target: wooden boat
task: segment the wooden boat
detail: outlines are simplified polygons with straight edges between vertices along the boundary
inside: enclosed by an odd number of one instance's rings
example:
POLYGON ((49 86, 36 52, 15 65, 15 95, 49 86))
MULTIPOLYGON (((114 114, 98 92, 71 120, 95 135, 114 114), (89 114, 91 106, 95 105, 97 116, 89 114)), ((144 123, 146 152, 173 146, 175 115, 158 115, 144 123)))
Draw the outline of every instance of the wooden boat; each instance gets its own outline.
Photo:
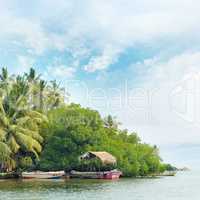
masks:
POLYGON ((63 171, 54 171, 48 172, 37 171, 33 172, 23 172, 22 174, 22 178, 27 179, 57 179, 64 178, 65 176, 65 172, 63 171))
POLYGON ((73 178, 78 178, 93 179, 119 179, 119 178, 122 174, 122 172, 117 170, 107 171, 101 172, 103 171, 97 172, 81 172, 73 170, 73 171, 70 172, 70 177, 73 178))

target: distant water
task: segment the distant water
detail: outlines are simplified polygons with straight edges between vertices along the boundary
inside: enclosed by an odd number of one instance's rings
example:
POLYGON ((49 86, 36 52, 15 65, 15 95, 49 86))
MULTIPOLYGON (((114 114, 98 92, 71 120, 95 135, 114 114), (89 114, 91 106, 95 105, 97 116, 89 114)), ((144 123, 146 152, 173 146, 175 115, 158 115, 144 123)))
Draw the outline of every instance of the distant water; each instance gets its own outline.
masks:
POLYGON ((3 200, 200 200, 200 172, 181 172, 175 177, 168 177, 152 179, 121 179, 118 181, 94 180, 65 180, 67 181, 60 180, 38 181, 34 180, 22 181, 17 180, 10 181, 0 180, 0 199, 3 200))

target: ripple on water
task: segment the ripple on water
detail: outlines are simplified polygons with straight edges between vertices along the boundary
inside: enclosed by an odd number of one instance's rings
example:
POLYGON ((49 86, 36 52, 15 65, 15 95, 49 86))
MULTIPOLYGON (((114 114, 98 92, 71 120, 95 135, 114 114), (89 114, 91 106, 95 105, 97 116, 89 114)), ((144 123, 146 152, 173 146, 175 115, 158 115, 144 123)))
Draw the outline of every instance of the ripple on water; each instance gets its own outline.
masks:
POLYGON ((180 173, 175 177, 168 177, 157 179, 120 179, 119 181, 97 180, 51 180, 24 180, 26 181, 18 180, 0 180, 0 199, 5 200, 55 200, 95 200, 99 199, 104 200, 166 200, 186 200, 190 199, 195 200, 199 200, 200 198, 199 182, 200 182, 200 172, 183 172, 185 173, 180 173))

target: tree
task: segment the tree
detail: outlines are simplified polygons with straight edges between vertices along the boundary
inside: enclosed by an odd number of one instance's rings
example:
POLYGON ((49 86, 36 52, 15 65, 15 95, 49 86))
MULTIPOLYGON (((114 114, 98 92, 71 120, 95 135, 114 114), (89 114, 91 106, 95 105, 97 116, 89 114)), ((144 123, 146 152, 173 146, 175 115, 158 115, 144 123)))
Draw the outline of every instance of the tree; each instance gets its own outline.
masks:
POLYGON ((79 156, 88 151, 106 151, 114 155, 117 159, 117 166, 114 166, 123 171, 124 176, 145 176, 149 174, 156 173, 161 169, 161 161, 156 147, 141 143, 140 139, 136 133, 130 133, 126 130, 121 130, 115 126, 114 127, 112 117, 109 117, 109 123, 105 127, 105 120, 101 118, 100 114, 96 111, 88 108, 82 108, 80 105, 72 104, 60 108, 49 111, 48 115, 49 121, 48 125, 43 127, 43 136, 45 140, 44 150, 41 155, 41 159, 39 163, 38 169, 43 170, 59 170, 64 169, 68 171, 72 169, 83 170, 99 169, 101 170, 110 169, 111 166, 105 166, 95 162, 80 162, 79 156))
POLYGON ((11 170, 16 164, 21 155, 28 153, 32 155, 32 157, 38 158, 38 153, 40 153, 42 149, 41 144, 43 139, 40 135, 39 130, 39 126, 45 121, 47 121, 47 118, 39 112, 31 110, 28 105, 29 85, 28 87, 26 76, 17 76, 16 79, 11 82, 8 82, 8 75, 6 75, 6 71, 4 68, 2 71, 1 77, 0 86, 2 92, 0 96, 0 148, 2 153, 0 157, 2 168, 11 170))
POLYGON ((61 88, 60 85, 55 80, 48 83, 47 81, 41 79, 39 74, 38 76, 36 72, 32 67, 29 72, 25 74, 26 79, 28 83, 29 89, 29 103, 32 109, 33 108, 34 110, 38 110, 44 113, 45 113, 49 110, 57 108, 63 105, 65 99, 64 88, 61 88))
POLYGON ((116 117, 111 117, 113 116, 109 115, 108 116, 104 118, 104 124, 106 128, 113 129, 117 129, 118 127, 121 123, 116 120, 116 117))
POLYGON ((39 105, 40 111, 42 111, 43 113, 44 109, 44 94, 45 88, 47 84, 44 80, 40 80, 39 85, 39 92, 40 106, 39 105))
POLYGON ((39 165, 40 169, 45 170, 59 170, 64 169, 68 170, 78 167, 79 165, 78 157, 85 152, 93 148, 91 146, 96 146, 102 141, 103 137, 101 130, 103 126, 103 122, 98 112, 88 109, 84 109, 77 105, 73 104, 69 106, 64 106, 58 109, 51 110, 48 115, 49 119, 48 125, 44 127, 42 132, 44 133, 45 142, 44 149, 42 153, 41 158, 39 165))
POLYGON ((40 75, 37 75, 35 69, 31 68, 30 69, 29 73, 25 73, 25 76, 28 82, 29 90, 29 103, 31 107, 32 108, 36 110, 37 109, 39 104, 38 97, 38 93, 39 89, 38 88, 40 77, 40 75))
POLYGON ((9 171, 20 168, 24 170, 29 167, 41 170, 69 170, 73 169, 82 170, 96 170, 97 168, 101 170, 109 170, 114 167, 120 169, 125 176, 144 176, 161 172, 171 167, 168 165, 164 165, 159 155, 159 151, 157 147, 142 143, 140 139, 136 133, 131 133, 127 130, 121 130, 119 127, 120 124, 115 117, 109 115, 103 119, 100 115, 98 111, 87 108, 83 108, 76 104, 66 105, 63 90, 56 81, 49 82, 42 80, 32 67, 27 75, 10 76, 6 68, 2 68, 0 75, 0 169, 3 171, 9 171), (116 166, 109 166, 101 165, 98 161, 81 163, 78 157, 88 151, 106 151, 114 155, 118 161, 116 166))
POLYGON ((60 84, 59 84, 54 80, 55 81, 51 81, 49 86, 47 88, 47 102, 48 108, 46 109, 50 110, 58 107, 62 105, 64 105, 64 88, 62 88, 61 89, 60 84))

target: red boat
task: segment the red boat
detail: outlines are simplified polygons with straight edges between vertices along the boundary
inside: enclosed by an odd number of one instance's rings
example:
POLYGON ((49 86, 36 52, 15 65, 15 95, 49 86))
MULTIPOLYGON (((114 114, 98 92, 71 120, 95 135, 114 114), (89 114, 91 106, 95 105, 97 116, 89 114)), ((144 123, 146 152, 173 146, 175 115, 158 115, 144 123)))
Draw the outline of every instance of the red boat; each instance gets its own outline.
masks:
POLYGON ((114 171, 110 171, 105 174, 104 175, 103 179, 119 179, 119 178, 122 174, 122 172, 121 171, 113 170, 114 171))
POLYGON ((70 172, 70 177, 73 178, 78 178, 93 179, 119 179, 119 178, 122 174, 122 172, 117 170, 114 170, 102 172, 81 172, 73 170, 73 171, 70 172))

